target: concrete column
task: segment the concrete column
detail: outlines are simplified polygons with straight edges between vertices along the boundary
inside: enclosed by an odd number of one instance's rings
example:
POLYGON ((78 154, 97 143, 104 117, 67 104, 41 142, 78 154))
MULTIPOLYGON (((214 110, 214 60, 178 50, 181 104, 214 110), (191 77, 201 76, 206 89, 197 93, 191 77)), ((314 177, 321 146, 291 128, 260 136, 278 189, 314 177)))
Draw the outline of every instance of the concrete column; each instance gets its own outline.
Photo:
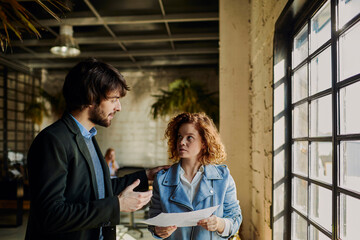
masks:
POLYGON ((226 162, 236 183, 238 199, 239 199, 243 216, 243 221, 240 233, 242 239, 251 239, 250 233, 251 209, 251 171, 250 167, 251 163, 251 157, 250 110, 250 58, 250 4, 248 0, 219 0, 220 48, 219 80, 220 104, 220 132, 227 151, 228 157, 226 162))

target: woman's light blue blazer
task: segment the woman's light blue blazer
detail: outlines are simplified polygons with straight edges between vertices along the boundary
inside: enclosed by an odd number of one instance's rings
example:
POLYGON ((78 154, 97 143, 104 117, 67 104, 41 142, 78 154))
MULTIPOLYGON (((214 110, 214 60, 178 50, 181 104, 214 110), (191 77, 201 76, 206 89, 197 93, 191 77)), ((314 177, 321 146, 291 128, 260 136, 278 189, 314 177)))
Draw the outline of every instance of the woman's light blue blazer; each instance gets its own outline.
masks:
MULTIPOLYGON (((230 236, 222 237, 216 232, 212 232, 205 230, 202 226, 186 227, 179 227, 168 239, 210 239, 226 239, 235 234, 238 230, 242 221, 241 210, 237 199, 235 183, 226 165, 208 165, 204 166, 204 173, 198 191, 195 196, 192 204, 184 191, 180 178, 180 163, 176 163, 167 170, 163 170, 159 172, 154 180, 153 187, 153 195, 151 202, 149 214, 153 218, 162 212, 167 213, 173 213, 193 211, 203 209, 214 206, 220 205, 218 209, 214 212, 216 216, 229 219, 234 224, 230 232, 230 236)), ((154 227, 148 227, 154 237, 161 239, 153 233, 154 227)))

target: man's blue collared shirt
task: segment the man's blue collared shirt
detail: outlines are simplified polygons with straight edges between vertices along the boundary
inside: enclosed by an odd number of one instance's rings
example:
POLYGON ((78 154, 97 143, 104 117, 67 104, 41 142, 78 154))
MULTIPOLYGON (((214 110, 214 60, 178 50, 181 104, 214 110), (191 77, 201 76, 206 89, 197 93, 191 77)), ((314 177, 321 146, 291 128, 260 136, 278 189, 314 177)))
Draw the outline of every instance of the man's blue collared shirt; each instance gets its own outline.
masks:
POLYGON ((95 127, 91 128, 89 132, 77 119, 75 119, 70 113, 70 115, 75 121, 79 128, 81 132, 82 136, 88 139, 90 139, 97 134, 97 131, 95 127))

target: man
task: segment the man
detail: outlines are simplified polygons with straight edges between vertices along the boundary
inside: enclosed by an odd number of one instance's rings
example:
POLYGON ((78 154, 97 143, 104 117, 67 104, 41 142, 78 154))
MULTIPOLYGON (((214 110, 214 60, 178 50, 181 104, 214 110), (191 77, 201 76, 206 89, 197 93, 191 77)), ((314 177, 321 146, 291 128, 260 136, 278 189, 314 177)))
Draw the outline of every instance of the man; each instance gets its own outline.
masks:
POLYGON ((29 219, 25 238, 30 240, 51 239, 102 240, 115 239, 115 226, 120 220, 120 211, 129 212, 138 210, 151 200, 152 191, 136 192, 148 189, 148 180, 152 180, 156 172, 164 167, 159 167, 110 180, 109 171, 95 138, 96 132, 95 125, 109 127, 116 112, 121 110, 120 98, 124 96, 129 89, 124 78, 114 67, 94 59, 89 59, 79 63, 69 71, 64 83, 63 92, 67 109, 62 118, 39 133, 30 147, 28 155, 28 167, 31 199, 29 219))

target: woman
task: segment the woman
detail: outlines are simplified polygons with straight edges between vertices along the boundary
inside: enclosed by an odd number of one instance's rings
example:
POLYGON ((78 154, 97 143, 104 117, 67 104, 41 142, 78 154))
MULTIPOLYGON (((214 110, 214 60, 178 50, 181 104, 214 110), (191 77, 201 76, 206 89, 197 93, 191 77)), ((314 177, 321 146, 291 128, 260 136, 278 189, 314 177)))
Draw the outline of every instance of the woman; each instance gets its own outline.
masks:
POLYGON ((153 183, 153 195, 149 213, 151 218, 163 212, 168 213, 188 212, 219 205, 218 209, 208 218, 200 220, 195 227, 182 227, 170 226, 166 227, 150 226, 149 229, 155 238, 178 239, 226 239, 235 234, 239 229, 242 219, 240 207, 236 195, 236 189, 234 181, 226 165, 217 165, 225 161, 226 155, 224 148, 217 130, 211 119, 205 113, 182 113, 170 120, 164 135, 168 140, 168 150, 169 156, 175 163, 168 171, 163 170, 159 172, 153 183))
POLYGON ((115 150, 112 148, 108 148, 105 154, 105 159, 108 165, 110 173, 110 177, 112 178, 116 177, 116 171, 117 171, 119 167, 115 159, 115 150))

